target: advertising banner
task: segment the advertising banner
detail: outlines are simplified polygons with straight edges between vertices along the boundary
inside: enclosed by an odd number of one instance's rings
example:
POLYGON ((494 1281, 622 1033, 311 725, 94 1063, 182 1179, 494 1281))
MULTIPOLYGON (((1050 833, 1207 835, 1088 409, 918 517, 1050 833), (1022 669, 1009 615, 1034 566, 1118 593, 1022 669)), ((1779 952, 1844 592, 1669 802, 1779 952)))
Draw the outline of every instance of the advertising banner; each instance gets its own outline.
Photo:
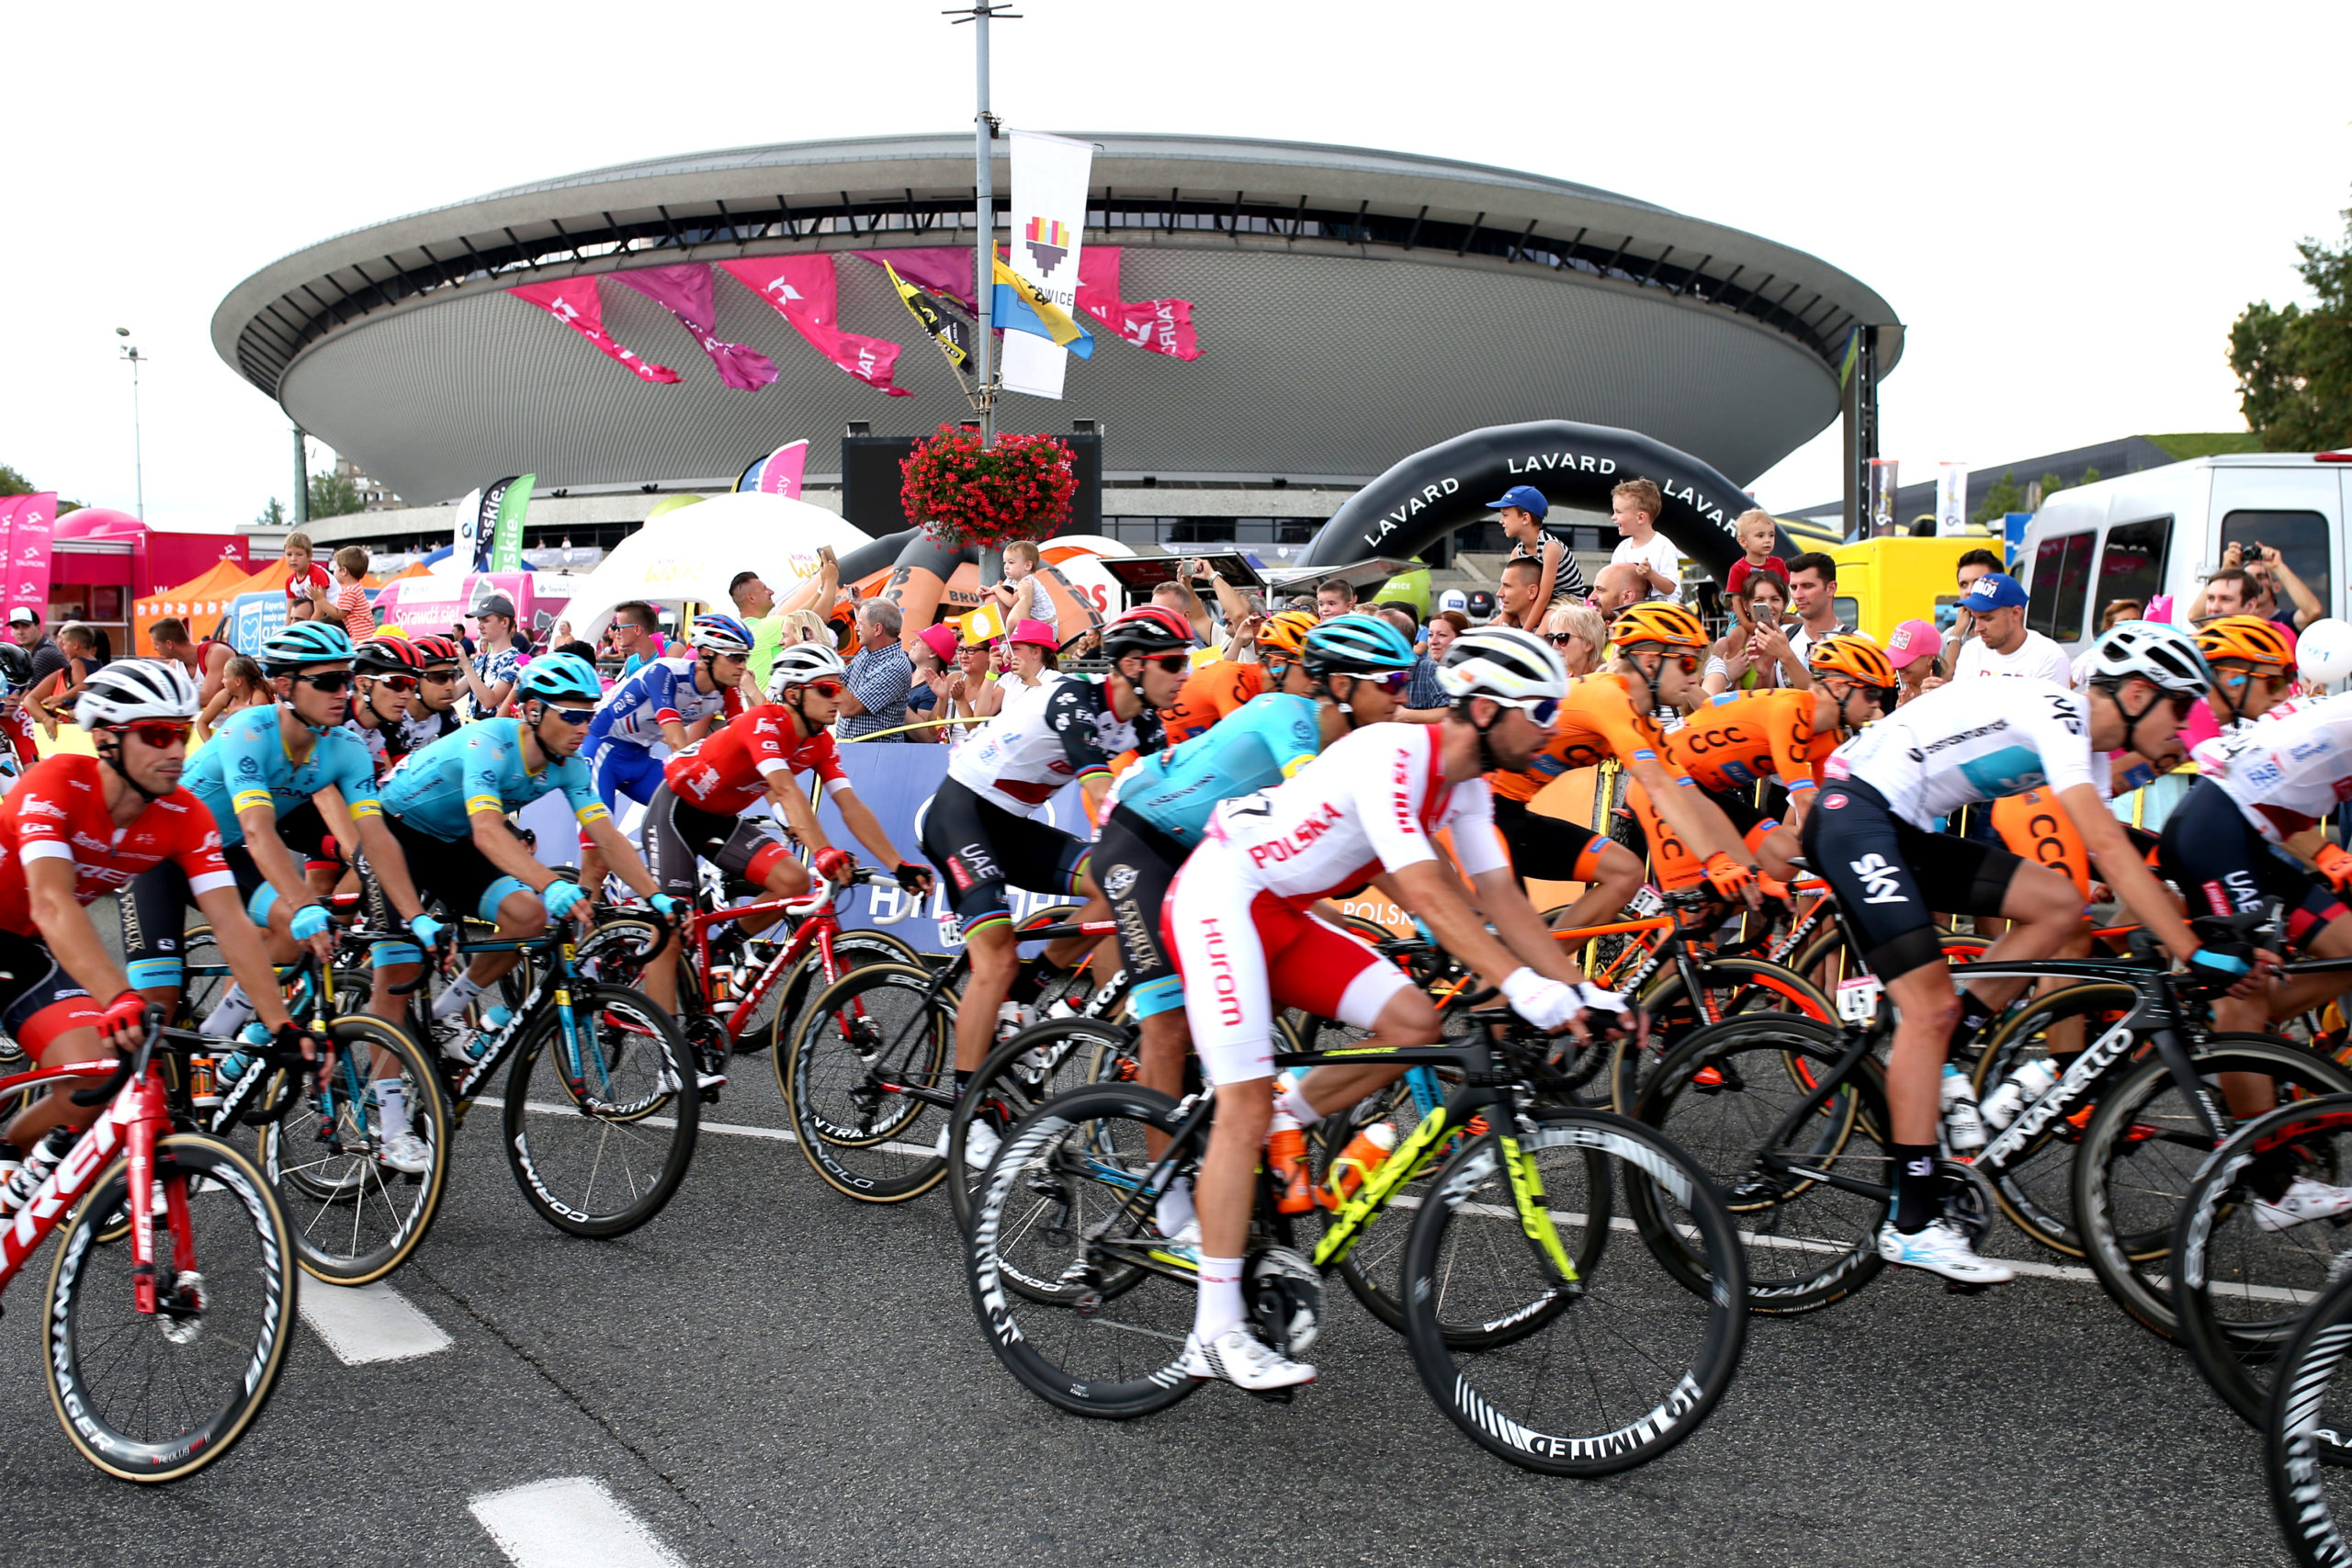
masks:
POLYGON ((1964 535, 1968 528, 1967 502, 1969 469, 1965 463, 1943 462, 1939 468, 1936 495, 1937 537, 1953 537, 1964 535))
POLYGON ((1898 459, 1879 457, 1869 460, 1868 535, 1874 537, 1889 536, 1895 532, 1895 499, 1898 483, 1898 459))
POLYGON ((736 279, 769 303, 819 352, 852 377, 893 397, 912 395, 891 382, 900 345, 888 340, 849 333, 837 326, 837 280, 833 255, 813 254, 726 262, 719 264, 736 279))
POLYGON ((9 498, 0 504, 0 518, 5 518, 6 576, 5 603, 0 603, 0 618, 20 606, 30 608, 46 622, 49 617, 48 601, 56 517, 57 492, 38 492, 9 498))
POLYGON ((537 594, 535 575, 527 570, 458 576, 433 575, 397 579, 379 592, 376 605, 382 626, 400 626, 412 636, 451 635, 451 627, 474 613, 492 592, 506 595, 514 604, 521 626, 538 630, 540 612, 560 607, 542 604, 537 594))
POLYGON ((507 292, 552 314, 646 382, 673 385, 680 379, 676 371, 647 361, 612 338, 603 327, 601 302, 594 277, 582 277, 510 288, 507 292))
MULTIPOLYGON (((1011 269, 1064 313, 1076 314, 1092 143, 1030 131, 1011 131, 1012 221, 1011 269)), ((1005 338, 1004 383, 1007 389, 1058 399, 1061 394, 1069 350, 1057 343, 1020 342, 1010 333, 1005 338)))
POLYGON ((461 574, 477 570, 480 558, 479 538, 481 524, 482 490, 476 488, 455 503, 451 551, 435 570, 445 574, 461 574))
POLYGON ((521 570, 525 519, 537 475, 525 474, 503 486, 499 495, 493 521, 489 526, 491 540, 489 570, 499 573, 521 570))
POLYGON ((809 443, 805 438, 787 444, 748 466, 738 479, 734 491, 778 495, 796 500, 800 499, 809 443))
POLYGON ((612 275, 613 279, 663 306, 693 335, 710 359, 722 383, 736 389, 755 390, 775 382, 778 375, 772 359, 747 345, 720 340, 715 335, 716 313, 714 279, 708 264, 686 264, 619 272, 612 275))
POLYGON ((1191 302, 1179 298, 1128 302, 1121 298, 1121 246, 1094 246, 1082 252, 1077 298, 1080 310, 1102 322, 1130 344, 1185 361, 1196 359, 1200 352, 1193 322, 1191 302))

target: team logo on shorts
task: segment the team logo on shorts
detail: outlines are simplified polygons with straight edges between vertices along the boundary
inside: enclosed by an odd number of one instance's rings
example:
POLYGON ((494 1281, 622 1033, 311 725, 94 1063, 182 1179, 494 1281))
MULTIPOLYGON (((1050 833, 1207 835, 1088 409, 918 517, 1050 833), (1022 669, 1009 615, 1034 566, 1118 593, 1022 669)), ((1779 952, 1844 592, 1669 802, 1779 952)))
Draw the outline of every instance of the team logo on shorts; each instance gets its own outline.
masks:
POLYGON ((1108 898, 1122 898, 1133 888, 1139 878, 1139 873, 1135 867, 1123 863, 1112 869, 1102 882, 1102 891, 1108 898))
POLYGON ((1849 797, 1841 794, 1831 794, 1825 797, 1823 803, 1825 809, 1841 809, 1848 802, 1849 797))

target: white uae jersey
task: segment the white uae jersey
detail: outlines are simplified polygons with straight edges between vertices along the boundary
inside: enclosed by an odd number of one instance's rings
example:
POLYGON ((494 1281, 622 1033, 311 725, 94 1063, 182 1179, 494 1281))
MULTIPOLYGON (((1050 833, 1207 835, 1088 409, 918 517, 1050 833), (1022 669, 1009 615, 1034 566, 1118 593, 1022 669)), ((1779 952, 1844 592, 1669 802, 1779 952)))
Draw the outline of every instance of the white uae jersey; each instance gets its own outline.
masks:
POLYGON ((2245 818, 2268 840, 2278 842, 2311 827, 2352 795, 2352 694, 2332 697, 2295 699, 2279 704, 2258 719, 2198 745, 2192 754, 2202 773, 2231 796, 2245 818))
POLYGON ((1866 784, 1883 796, 1894 814, 1930 831, 1936 819, 1959 807, 2041 786, 2056 794, 2077 784, 2094 784, 2086 699, 2050 681, 2024 678, 1952 682, 1907 703, 1838 749, 1823 765, 1824 781, 1848 779, 1866 784))

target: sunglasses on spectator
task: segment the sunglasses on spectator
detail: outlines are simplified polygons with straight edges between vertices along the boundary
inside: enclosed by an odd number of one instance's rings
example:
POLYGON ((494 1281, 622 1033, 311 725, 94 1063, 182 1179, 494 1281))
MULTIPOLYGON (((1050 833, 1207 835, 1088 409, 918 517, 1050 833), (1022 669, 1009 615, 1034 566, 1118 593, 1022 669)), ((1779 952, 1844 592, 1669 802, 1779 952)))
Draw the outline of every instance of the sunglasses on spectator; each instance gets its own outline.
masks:
POLYGON ((1564 647, 1577 639, 1577 634, 1571 632, 1556 632, 1545 634, 1547 641, 1555 647, 1564 647))
POLYGON ((334 695, 350 689, 355 677, 350 670, 322 672, 297 671, 293 677, 296 682, 308 684, 323 694, 334 695))
POLYGON ((161 750, 187 743, 192 727, 189 723, 159 719, 137 721, 121 727, 125 732, 134 737, 147 747, 161 750))
POLYGON ((418 687, 418 677, 404 675, 379 675, 372 678, 376 684, 388 687, 397 693, 413 694, 418 687))

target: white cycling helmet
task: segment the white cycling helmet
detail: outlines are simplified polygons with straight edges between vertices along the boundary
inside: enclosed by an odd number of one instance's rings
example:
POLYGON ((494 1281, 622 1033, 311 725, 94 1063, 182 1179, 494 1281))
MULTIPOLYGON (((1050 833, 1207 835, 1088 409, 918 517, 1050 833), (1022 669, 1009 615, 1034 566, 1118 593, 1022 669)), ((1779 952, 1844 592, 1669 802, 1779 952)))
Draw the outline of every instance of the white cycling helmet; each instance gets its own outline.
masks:
POLYGON ((85 730, 119 727, 142 720, 158 719, 185 722, 193 719, 198 712, 198 689, 184 666, 175 660, 133 660, 111 662, 91 677, 75 704, 74 722, 85 730))
POLYGON ((2112 688, 2123 681, 2134 678, 2145 680, 2167 694, 2201 694, 2212 684, 2211 671, 2193 637, 2183 629, 2163 623, 2134 619, 2118 624, 2097 639, 2088 673, 2089 682, 2112 688))
POLYGON ((837 651, 816 642, 802 642, 781 649, 774 663, 764 690, 770 703, 780 703, 786 689, 828 677, 845 679, 845 665, 837 651))
POLYGON ((1529 708, 1546 700, 1556 701, 1565 695, 1568 682, 1567 671, 1558 654, 1542 638, 1519 627, 1487 625, 1460 635, 1448 649, 1436 674, 1442 688, 1455 700, 1483 695, 1512 706, 1529 708))

